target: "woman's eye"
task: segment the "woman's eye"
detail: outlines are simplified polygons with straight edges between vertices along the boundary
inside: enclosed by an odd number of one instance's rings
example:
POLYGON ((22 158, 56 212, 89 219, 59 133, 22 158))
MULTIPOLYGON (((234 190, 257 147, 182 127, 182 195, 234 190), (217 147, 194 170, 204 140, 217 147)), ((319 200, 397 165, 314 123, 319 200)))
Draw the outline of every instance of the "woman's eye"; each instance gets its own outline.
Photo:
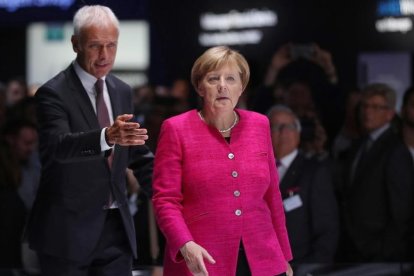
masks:
POLYGON ((208 80, 210 82, 212 81, 216 81, 220 78, 216 77, 209 77, 208 80))

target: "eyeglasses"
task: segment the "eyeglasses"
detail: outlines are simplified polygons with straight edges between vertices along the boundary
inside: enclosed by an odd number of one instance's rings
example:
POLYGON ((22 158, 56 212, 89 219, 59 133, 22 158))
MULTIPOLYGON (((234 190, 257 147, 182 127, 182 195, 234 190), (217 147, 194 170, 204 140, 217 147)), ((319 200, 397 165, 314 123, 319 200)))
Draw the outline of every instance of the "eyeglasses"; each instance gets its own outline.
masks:
POLYGON ((362 109, 367 110, 365 109, 370 109, 374 111, 380 111, 385 110, 391 108, 387 105, 370 104, 363 103, 362 106, 361 104, 362 109))
POLYGON ((284 130, 292 131, 296 131, 297 129, 297 127, 295 123, 290 123, 292 124, 272 124, 271 129, 274 132, 280 132, 284 130))

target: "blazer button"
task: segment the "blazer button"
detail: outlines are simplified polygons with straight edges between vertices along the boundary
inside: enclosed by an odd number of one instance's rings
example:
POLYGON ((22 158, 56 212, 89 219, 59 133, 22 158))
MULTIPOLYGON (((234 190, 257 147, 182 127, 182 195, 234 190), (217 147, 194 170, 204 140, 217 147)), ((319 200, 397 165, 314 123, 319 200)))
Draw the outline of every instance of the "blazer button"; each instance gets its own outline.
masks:
POLYGON ((235 197, 239 197, 240 195, 240 191, 236 190, 235 189, 234 193, 233 193, 235 197))
POLYGON ((241 216, 242 212, 240 209, 236 209, 238 210, 235 210, 235 215, 237 216, 241 216))
POLYGON ((229 153, 228 156, 229 159, 233 159, 235 157, 233 153, 229 153))
POLYGON ((237 171, 233 171, 232 174, 232 175, 234 178, 238 177, 238 175, 237 171))

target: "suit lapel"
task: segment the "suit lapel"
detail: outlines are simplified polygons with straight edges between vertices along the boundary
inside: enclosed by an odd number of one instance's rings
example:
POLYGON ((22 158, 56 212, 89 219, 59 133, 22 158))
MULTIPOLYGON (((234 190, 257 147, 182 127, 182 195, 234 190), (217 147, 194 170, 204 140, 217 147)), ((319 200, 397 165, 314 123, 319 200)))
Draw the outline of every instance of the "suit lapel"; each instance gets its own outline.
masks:
POLYGON ((121 114, 122 109, 121 104, 121 99, 120 101, 119 95, 116 91, 116 85, 113 80, 110 74, 106 78, 106 84, 108 91, 109 96, 111 101, 112 111, 114 120, 115 122, 116 117, 121 114))
POLYGON ((84 118, 88 125, 91 129, 95 129, 99 128, 99 123, 93 107, 91 102, 88 96, 86 91, 83 86, 72 65, 70 65, 66 72, 68 79, 69 88, 71 92, 79 106, 81 112, 84 118))
POLYGON ((378 154, 385 149, 384 148, 384 144, 387 140, 390 135, 392 135, 392 130, 393 129, 389 128, 376 139, 373 143, 370 148, 366 153, 366 157, 364 158, 364 162, 359 163, 359 162, 356 164, 354 180, 353 182, 354 184, 359 181, 366 171, 373 167, 369 164, 373 164, 379 159, 378 154))
MULTIPOLYGON (((121 115, 122 109, 123 111, 121 104, 120 93, 117 93, 117 87, 111 76, 112 75, 107 75, 106 79, 106 84, 111 102, 111 104, 113 116, 114 121, 115 121, 117 116, 121 115)), ((117 161, 120 157, 122 147, 115 145, 113 164, 114 167, 115 166, 119 163, 117 161)))
POLYGON ((304 158, 300 152, 298 154, 289 167, 284 176, 281 183, 280 188, 280 189, 284 198, 287 194, 287 190, 293 186, 297 185, 299 184, 298 179, 300 175, 300 171, 303 163, 304 158))

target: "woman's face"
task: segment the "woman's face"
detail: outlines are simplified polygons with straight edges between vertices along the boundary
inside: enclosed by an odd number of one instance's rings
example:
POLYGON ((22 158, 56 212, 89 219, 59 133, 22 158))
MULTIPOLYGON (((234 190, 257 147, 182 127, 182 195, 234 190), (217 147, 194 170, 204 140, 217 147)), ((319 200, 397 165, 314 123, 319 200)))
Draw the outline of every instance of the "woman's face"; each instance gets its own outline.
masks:
POLYGON ((212 110, 229 109, 234 109, 243 91, 243 87, 238 67, 234 64, 230 63, 207 73, 199 83, 197 91, 204 101, 204 107, 212 110))

